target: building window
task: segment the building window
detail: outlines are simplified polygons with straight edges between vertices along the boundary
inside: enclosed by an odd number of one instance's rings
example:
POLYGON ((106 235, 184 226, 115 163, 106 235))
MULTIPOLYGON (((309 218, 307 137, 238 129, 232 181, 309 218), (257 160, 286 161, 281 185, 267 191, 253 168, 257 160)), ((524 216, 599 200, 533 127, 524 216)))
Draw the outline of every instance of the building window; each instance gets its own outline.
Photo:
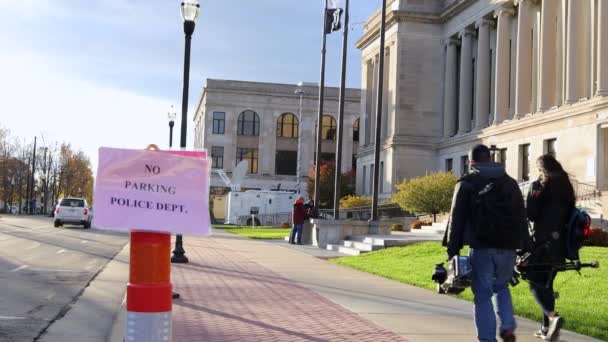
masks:
POLYGON ((556 155, 556 143, 557 139, 554 138, 552 139, 545 140, 545 153, 554 157, 554 158, 558 157, 556 155))
POLYGON ((225 113, 223 112, 213 112, 213 134, 224 134, 225 132, 225 113))
POLYGON ((445 160, 445 171, 448 172, 452 172, 453 170, 453 159, 451 158, 445 160))
POLYGON ((277 125, 277 137, 290 138, 298 138, 299 123, 298 119, 294 114, 290 113, 284 113, 279 117, 277 125))
POLYGON ((530 155, 530 144, 522 144, 524 145, 520 145, 520 150, 521 162, 520 167, 521 175, 521 179, 524 181, 529 181, 530 177, 530 163, 529 159, 530 155))
POLYGON ((507 160, 507 149, 505 148, 499 150, 498 162, 504 166, 506 166, 507 160))
POLYGON ((466 156, 461 156, 461 169, 462 175, 464 175, 468 174, 469 170, 469 159, 468 155, 464 155, 466 156))
POLYGON ((328 115, 324 115, 322 119, 322 139, 327 140, 335 140, 336 138, 336 122, 334 118, 332 116, 328 115))
POLYGON ((275 174, 280 175, 297 175, 297 151, 277 151, 275 161, 275 174))
POLYGON ((238 122, 238 135, 247 136, 259 136, 259 130, 260 122, 258 114, 255 112, 250 110, 246 110, 239 115, 238 122))
POLYGON ((248 162, 248 174, 258 174, 258 149, 241 148, 237 148, 237 153, 236 158, 238 162, 245 160, 248 162))
POLYGON ((356 119, 353 126, 353 141, 358 142, 359 140, 360 123, 360 119, 356 119))
POLYGON ((212 168, 218 169, 222 169, 223 167, 224 151, 224 147, 218 146, 212 146, 211 152, 212 162, 212 168))

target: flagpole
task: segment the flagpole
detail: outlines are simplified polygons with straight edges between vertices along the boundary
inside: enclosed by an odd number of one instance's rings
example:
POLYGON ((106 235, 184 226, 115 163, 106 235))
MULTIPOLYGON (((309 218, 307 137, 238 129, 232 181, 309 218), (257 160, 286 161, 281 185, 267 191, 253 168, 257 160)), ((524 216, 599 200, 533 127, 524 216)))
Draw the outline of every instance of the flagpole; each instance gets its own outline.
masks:
POLYGON ((346 92, 346 76, 347 62, 349 19, 349 0, 346 0, 345 7, 345 15, 343 33, 342 65, 341 76, 341 80, 339 100, 339 110, 338 117, 337 138, 336 161, 334 192, 334 219, 337 220, 340 218, 339 209, 340 205, 341 187, 341 176, 342 174, 341 169, 342 161, 343 129, 344 111, 346 92))
POLYGON ((372 207, 371 217, 370 221, 378 221, 378 200, 380 161, 381 128, 382 120, 383 98, 384 71, 385 57, 385 38, 386 16, 386 0, 382 0, 381 18, 380 37, 380 44, 377 92, 376 125, 375 129, 374 150, 373 186, 372 207))
POLYGON ((322 32, 321 68, 320 73, 319 102, 317 122, 315 169, 314 205, 318 208, 320 204, 319 202, 320 188, 320 163, 321 159, 322 137, 321 138, 322 130, 322 123, 324 107, 324 98, 325 76, 326 54, 326 19, 328 7, 328 0, 325 0, 324 11, 323 9, 322 32))

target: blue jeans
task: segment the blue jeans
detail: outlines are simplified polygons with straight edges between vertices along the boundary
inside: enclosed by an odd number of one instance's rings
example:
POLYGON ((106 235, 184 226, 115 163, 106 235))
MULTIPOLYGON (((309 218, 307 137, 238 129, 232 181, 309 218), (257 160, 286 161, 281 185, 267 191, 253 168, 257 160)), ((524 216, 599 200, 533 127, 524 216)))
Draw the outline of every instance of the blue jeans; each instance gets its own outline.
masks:
POLYGON ((513 274, 516 256, 514 251, 490 248, 483 248, 481 249, 472 249, 470 254, 472 270, 472 290, 474 295, 475 311, 475 318, 478 340, 484 342, 489 341, 496 342, 496 318, 495 307, 501 322, 500 331, 510 330, 515 331, 516 325, 514 316, 511 296, 509 288, 509 282, 513 274), (495 294, 494 306, 492 300, 495 294))
POLYGON ((293 227, 290 234, 290 243, 293 243, 297 241, 298 245, 302 243, 302 238, 303 224, 293 224, 293 227))

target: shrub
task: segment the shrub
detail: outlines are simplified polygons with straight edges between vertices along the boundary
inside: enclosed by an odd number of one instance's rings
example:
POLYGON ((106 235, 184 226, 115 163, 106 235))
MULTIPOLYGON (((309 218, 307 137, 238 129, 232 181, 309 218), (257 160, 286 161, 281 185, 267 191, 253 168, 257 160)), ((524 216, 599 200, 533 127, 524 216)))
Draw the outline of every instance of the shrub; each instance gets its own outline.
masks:
POLYGON ((369 206, 372 204, 372 200, 370 197, 362 196, 351 195, 343 197, 340 201, 340 207, 343 208, 352 208, 369 206))
POLYGON ((403 231, 403 225, 401 224, 394 224, 391 226, 391 230, 394 231, 403 231))
POLYGON ((589 246, 608 247, 608 232, 604 230, 601 228, 591 228, 591 230, 588 238, 585 242, 585 245, 589 246))
POLYGON ((431 221, 417 220, 413 222, 412 222, 409 227, 411 229, 421 229, 422 226, 427 226, 432 225, 432 223, 431 221))
POLYGON ((418 214, 432 214, 435 222, 437 214, 449 211, 454 190, 458 178, 450 172, 441 172, 427 175, 427 176, 404 181, 396 186, 397 192, 394 194, 393 201, 406 211, 418 214))

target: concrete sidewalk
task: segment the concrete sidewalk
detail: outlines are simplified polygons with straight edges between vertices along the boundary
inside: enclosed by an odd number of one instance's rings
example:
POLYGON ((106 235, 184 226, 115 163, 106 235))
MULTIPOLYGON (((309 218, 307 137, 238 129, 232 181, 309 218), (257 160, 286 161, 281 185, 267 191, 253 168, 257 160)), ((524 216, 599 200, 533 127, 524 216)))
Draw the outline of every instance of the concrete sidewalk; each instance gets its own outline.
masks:
MULTIPOLYGON (((190 264, 172 266, 173 285, 183 298, 174 302, 174 341, 396 341, 405 339, 411 341, 476 341, 474 323, 472 317, 473 307, 471 303, 340 266, 301 252, 284 245, 241 238, 231 234, 216 231, 212 238, 186 238, 185 242, 190 264)), ((531 336, 540 327, 538 323, 519 318, 518 341, 539 341, 531 336)), ((591 338, 563 331, 562 341, 598 341, 591 338)))

